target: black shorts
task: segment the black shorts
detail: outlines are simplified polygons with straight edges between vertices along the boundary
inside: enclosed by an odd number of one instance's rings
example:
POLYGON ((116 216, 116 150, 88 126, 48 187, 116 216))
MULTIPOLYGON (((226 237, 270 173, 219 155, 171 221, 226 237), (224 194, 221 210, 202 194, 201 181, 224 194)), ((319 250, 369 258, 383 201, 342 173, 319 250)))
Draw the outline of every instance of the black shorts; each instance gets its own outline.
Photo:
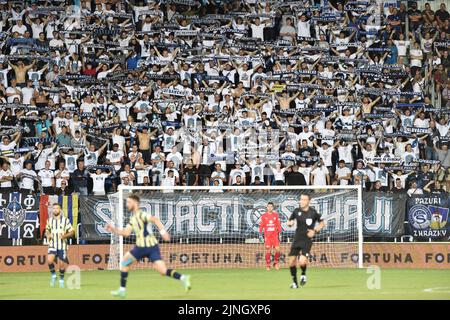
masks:
POLYGON ((294 242, 291 247, 289 254, 289 256, 297 256, 302 255, 308 257, 310 253, 311 248, 313 243, 311 240, 303 240, 295 242, 294 242))
POLYGON ((69 264, 69 262, 67 254, 67 250, 58 250, 53 248, 49 248, 48 251, 48 255, 55 255, 55 262, 58 262, 58 258, 59 259, 67 264, 69 264))
POLYGON ((154 262, 162 259, 159 246, 155 245, 151 247, 139 247, 135 246, 134 248, 130 250, 130 254, 138 261, 146 257, 147 257, 150 262, 154 262))

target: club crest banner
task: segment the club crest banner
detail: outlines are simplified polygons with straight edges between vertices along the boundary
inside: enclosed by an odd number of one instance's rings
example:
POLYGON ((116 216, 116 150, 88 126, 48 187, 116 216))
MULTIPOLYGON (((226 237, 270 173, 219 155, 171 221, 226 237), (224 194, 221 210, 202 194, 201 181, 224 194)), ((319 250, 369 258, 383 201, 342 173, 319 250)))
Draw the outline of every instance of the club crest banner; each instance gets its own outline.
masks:
POLYGON ((11 239, 36 239, 37 233, 39 226, 39 217, 38 213, 39 205, 39 201, 35 195, 17 192, 11 193, 0 193, 0 239, 4 240, 11 239))
POLYGON ((409 198, 407 202, 407 215, 409 230, 408 230, 411 235, 418 238, 426 238, 434 240, 446 240, 450 239, 450 222, 448 224, 450 203, 450 198, 447 193, 442 195, 420 195, 409 198))

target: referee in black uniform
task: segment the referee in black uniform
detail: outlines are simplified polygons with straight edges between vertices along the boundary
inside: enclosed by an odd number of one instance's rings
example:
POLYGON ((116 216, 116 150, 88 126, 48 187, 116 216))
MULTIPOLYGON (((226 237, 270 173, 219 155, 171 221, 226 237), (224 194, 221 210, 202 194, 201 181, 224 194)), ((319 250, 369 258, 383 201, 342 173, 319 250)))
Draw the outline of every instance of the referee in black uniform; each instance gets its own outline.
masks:
POLYGON ((292 213, 287 224, 289 226, 293 226, 296 220, 297 226, 293 242, 292 244, 288 260, 293 281, 291 288, 298 288, 297 273, 297 257, 300 256, 299 261, 300 267, 302 271, 301 280, 300 284, 303 286, 306 282, 306 271, 309 253, 313 243, 312 239, 316 233, 325 227, 325 223, 320 214, 315 209, 310 207, 310 202, 311 198, 309 194, 301 194, 299 203, 300 207, 295 209, 292 213))

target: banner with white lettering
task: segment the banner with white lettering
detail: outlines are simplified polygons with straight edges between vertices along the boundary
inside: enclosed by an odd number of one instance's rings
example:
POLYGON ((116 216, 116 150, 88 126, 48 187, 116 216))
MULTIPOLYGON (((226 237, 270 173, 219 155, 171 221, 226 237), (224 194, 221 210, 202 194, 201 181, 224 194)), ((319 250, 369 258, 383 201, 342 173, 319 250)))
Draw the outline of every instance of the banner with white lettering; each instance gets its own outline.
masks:
MULTIPOLYGON (((155 196, 148 193, 141 196, 141 210, 151 213, 159 218, 174 238, 211 239, 232 239, 241 240, 259 237, 259 218, 266 210, 266 206, 269 201, 275 203, 275 210, 279 213, 282 226, 282 237, 292 237, 296 227, 288 227, 286 223, 293 210, 298 207, 299 192, 286 190, 282 192, 261 193, 260 191, 247 193, 211 193, 207 192, 185 193, 159 193, 155 196)), ((337 241, 351 238, 357 231, 357 197, 355 192, 341 190, 337 192, 317 192, 312 195, 311 205, 320 213, 326 222, 326 228, 321 232, 321 236, 330 237, 337 241)), ((395 237, 403 234, 403 229, 406 195, 379 194, 365 193, 363 201, 364 205, 364 226, 363 230, 365 236, 395 237)), ((81 224, 80 238, 86 240, 108 240, 110 235, 105 228, 106 224, 111 222, 111 206, 107 197, 86 197, 80 196, 81 224)), ((130 218, 125 214, 124 223, 130 218)))
POLYGON ((365 192, 363 195, 363 209, 364 217, 363 230, 364 236, 383 237, 397 237, 404 234, 404 218, 405 206, 407 198, 407 194, 398 194, 375 192, 365 192))
POLYGON ((79 207, 81 227, 80 227, 79 238, 83 240, 93 240, 95 241, 110 240, 110 234, 106 229, 106 224, 111 223, 111 206, 107 196, 79 196, 79 207))
POLYGON ((434 241, 446 241, 450 239, 450 223, 448 223, 449 216, 450 200, 449 194, 445 194, 418 195, 410 197, 407 202, 408 233, 416 238, 424 238, 431 239, 434 241))

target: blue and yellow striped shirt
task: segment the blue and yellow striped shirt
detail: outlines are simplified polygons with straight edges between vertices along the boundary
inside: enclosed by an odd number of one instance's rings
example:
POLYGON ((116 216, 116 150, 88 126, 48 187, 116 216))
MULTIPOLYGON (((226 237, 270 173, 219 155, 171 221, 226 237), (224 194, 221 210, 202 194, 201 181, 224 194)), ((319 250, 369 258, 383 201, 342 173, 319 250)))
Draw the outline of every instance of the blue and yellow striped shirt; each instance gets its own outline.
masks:
POLYGON ((70 220, 61 214, 60 216, 56 217, 52 217, 47 220, 46 231, 52 235, 52 239, 50 239, 48 245, 50 249, 61 250, 67 250, 68 244, 68 239, 61 239, 61 236, 69 232, 74 231, 70 220))
POLYGON ((149 221, 151 214, 139 211, 132 215, 128 224, 126 228, 131 227, 136 237, 136 247, 150 247, 154 246, 158 244, 158 242, 153 232, 153 223, 149 221))

